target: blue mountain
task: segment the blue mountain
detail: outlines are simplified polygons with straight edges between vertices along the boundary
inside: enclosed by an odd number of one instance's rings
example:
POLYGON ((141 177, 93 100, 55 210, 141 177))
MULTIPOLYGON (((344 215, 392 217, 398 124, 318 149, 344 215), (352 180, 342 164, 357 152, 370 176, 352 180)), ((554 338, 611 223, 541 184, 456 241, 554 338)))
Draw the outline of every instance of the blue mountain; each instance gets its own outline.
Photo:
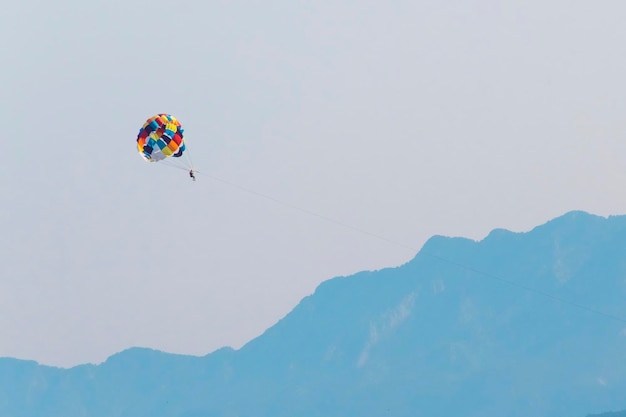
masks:
POLYGON ((496 229, 481 241, 433 236, 410 262, 398 267, 327 280, 275 325, 237 351, 227 347, 202 357, 170 354, 136 347, 117 354, 100 365, 82 365, 66 370, 8 358, 0 359, 0 416, 177 417, 384 417, 448 416, 622 417, 625 412, 601 414, 607 410, 626 410, 626 216, 603 217, 573 211, 522 234, 496 229))

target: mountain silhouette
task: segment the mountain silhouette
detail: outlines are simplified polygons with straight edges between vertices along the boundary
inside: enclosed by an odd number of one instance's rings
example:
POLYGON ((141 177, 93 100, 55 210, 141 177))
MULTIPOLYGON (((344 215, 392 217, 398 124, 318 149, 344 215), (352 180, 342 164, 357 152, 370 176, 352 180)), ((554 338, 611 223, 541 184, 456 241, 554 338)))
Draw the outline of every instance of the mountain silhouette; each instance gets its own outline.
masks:
POLYGON ((622 417, 624 413, 600 414, 606 410, 626 410, 626 216, 601 217, 575 210, 521 234, 497 228, 482 240, 433 236, 413 259, 402 266, 329 279, 303 300, 284 318, 238 350, 224 348, 203 357, 176 355, 138 347, 115 354, 102 364, 62 369, 9 358, 0 359, 0 416, 181 417, 235 416, 266 417, 385 417, 445 416, 622 417))

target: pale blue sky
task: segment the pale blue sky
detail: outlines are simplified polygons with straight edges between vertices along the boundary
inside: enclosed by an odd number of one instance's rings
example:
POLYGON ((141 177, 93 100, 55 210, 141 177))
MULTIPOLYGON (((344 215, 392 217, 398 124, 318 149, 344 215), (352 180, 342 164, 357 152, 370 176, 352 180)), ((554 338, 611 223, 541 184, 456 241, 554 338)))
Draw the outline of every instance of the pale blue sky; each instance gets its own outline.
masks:
POLYGON ((0 354, 63 366, 99 361, 129 346, 145 346, 172 352, 203 355, 225 345, 239 347, 277 321, 323 280, 360 271, 400 265, 416 252, 345 228, 205 177, 193 184, 183 171, 144 162, 136 153, 135 136, 145 119, 158 112, 173 113, 183 123, 190 153, 199 170, 290 204, 417 249, 434 233, 482 239, 493 227, 522 231, 576 208, 603 215, 626 213, 626 57, 624 53, 626 4, 622 1, 369 1, 207 1, 117 0, 104 2, 23 0, 5 5, 0 20, 0 90, 3 125, 0 210, 0 354))

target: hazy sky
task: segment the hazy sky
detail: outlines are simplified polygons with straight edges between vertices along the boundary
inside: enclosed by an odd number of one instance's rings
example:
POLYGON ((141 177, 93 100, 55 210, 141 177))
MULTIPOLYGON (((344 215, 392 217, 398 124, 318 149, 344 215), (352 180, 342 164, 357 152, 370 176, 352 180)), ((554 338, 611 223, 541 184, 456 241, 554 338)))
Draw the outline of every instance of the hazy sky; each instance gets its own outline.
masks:
POLYGON ((396 266, 409 260, 434 233, 482 239, 493 227, 524 231, 573 209, 604 215, 626 213, 626 29, 624 0, 424 1, 318 1, 288 0, 272 1, 22 0, 5 3, 0 19, 0 99, 3 162, 0 166, 0 354, 61 366, 100 361, 130 346, 145 346, 170 352, 203 355, 225 345, 239 347, 279 320, 323 280, 364 270, 396 266), (146 119, 159 111, 174 114, 183 124, 190 154, 199 171, 400 244, 395 244, 341 226, 205 176, 193 183, 183 171, 144 162, 136 151, 136 133, 146 119))

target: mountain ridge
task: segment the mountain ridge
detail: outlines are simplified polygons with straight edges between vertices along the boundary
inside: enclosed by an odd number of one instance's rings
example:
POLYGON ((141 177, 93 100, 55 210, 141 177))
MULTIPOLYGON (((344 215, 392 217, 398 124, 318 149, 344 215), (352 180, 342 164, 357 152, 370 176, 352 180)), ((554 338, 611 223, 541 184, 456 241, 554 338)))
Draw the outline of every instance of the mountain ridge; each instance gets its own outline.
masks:
POLYGON ((98 365, 87 364, 67 369, 41 366, 31 361, 0 360, 0 392, 11 387, 11 396, 0 397, 0 416, 114 416, 190 417, 213 416, 400 416, 497 415, 550 417, 558 415, 583 416, 595 411, 626 408, 622 393, 626 391, 626 328, 618 319, 626 316, 626 281, 626 216, 598 216, 575 210, 522 233, 495 228, 482 240, 433 235, 414 258, 403 265, 333 278, 322 283, 275 324, 237 350, 227 347, 203 356, 175 355, 147 348, 133 348, 117 353, 98 365))

